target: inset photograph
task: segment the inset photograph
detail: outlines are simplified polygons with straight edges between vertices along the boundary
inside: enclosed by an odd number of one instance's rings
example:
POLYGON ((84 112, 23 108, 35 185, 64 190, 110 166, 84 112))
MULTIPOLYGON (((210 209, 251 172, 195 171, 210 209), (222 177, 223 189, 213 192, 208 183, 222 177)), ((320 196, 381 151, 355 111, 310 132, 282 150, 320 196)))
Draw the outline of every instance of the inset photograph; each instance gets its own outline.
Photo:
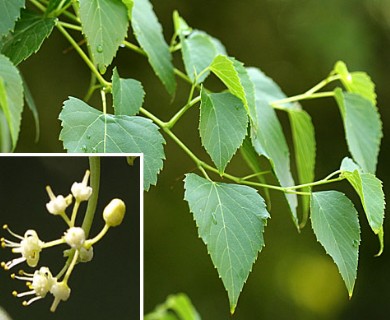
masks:
POLYGON ((99 155, 93 154, 74 155, 64 154, 0 155, 0 234, 1 242, 0 259, 1 263, 0 278, 0 318, 5 320, 44 319, 138 319, 140 314, 142 281, 142 200, 142 154, 99 155))

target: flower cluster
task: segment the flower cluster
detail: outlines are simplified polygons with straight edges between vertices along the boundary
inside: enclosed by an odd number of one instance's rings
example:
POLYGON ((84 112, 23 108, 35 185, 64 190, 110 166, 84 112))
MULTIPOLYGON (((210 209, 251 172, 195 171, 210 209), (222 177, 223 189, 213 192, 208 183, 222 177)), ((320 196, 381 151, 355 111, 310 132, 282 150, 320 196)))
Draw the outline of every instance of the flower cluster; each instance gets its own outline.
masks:
POLYGON ((41 250, 63 244, 67 244, 70 248, 64 251, 64 255, 67 259, 63 268, 55 277, 47 266, 41 266, 32 273, 28 273, 20 270, 18 275, 12 274, 10 278, 26 281, 29 291, 19 293, 13 290, 13 296, 19 297, 32 296, 29 300, 23 301, 22 305, 27 306, 36 301, 46 297, 49 292, 55 298, 50 309, 54 313, 60 301, 65 301, 69 298, 71 291, 68 285, 69 278, 76 264, 80 262, 88 262, 92 260, 93 256, 93 245, 102 239, 110 227, 118 226, 122 221, 124 217, 126 209, 124 202, 119 199, 113 199, 106 207, 103 212, 103 218, 106 223, 100 233, 91 239, 87 239, 85 230, 81 227, 75 226, 76 217, 81 202, 89 200, 93 192, 92 187, 88 186, 88 181, 90 172, 87 170, 82 181, 73 183, 70 194, 66 196, 54 194, 50 186, 46 187, 47 192, 50 200, 46 205, 46 209, 50 214, 62 217, 68 228, 60 238, 47 242, 42 241, 35 230, 28 229, 22 237, 11 230, 6 224, 2 228, 17 240, 12 241, 4 238, 0 239, 1 247, 5 248, 9 247, 13 253, 22 255, 7 262, 1 262, 1 267, 7 271, 22 263, 26 262, 28 266, 34 268, 38 266, 41 250), (74 202, 71 217, 67 216, 66 209, 74 202))

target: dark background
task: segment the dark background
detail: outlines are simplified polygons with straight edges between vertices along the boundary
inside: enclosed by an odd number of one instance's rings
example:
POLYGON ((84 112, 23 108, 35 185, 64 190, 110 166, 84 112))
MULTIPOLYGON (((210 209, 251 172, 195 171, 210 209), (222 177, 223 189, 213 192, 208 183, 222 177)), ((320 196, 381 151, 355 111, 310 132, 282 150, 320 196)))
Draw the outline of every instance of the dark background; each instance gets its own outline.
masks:
MULTIPOLYGON (((333 0, 323 1, 305 0, 181 1, 153 1, 157 14, 164 28, 165 37, 168 41, 172 34, 172 12, 176 8, 191 26, 205 31, 218 38, 224 43, 229 53, 249 66, 257 66, 276 81, 287 95, 301 94, 327 76, 337 59, 345 61, 351 71, 363 70, 369 73, 377 85, 378 103, 384 127, 384 133, 377 174, 383 180, 386 194, 390 184, 389 159, 389 109, 387 105, 390 98, 389 82, 390 60, 390 0, 333 0)), ((390 259, 387 248, 381 257, 373 258, 378 249, 377 239, 369 229, 362 213, 361 217, 362 237, 358 275, 353 298, 349 301, 347 292, 335 266, 315 239, 309 225, 298 235, 289 218, 285 202, 279 193, 273 193, 272 217, 265 231, 266 246, 255 264, 240 298, 234 319, 384 319, 388 317, 390 259)), ((229 309, 227 295, 202 242, 198 237, 194 221, 183 198, 183 174, 194 169, 192 161, 167 137, 165 169, 160 175, 158 187, 153 187, 145 196, 145 310, 150 311, 171 293, 186 292, 204 319, 229 319, 229 309)), ((30 152, 63 152, 62 146, 58 139, 61 124, 57 119, 63 102, 70 95, 83 98, 89 82, 89 71, 73 50, 63 53, 70 45, 55 32, 39 52, 21 65, 22 71, 30 86, 40 111, 41 127, 41 138, 38 144, 33 144, 34 130, 30 113, 25 111, 20 142, 17 151, 30 152)), ((342 124, 336 104, 332 99, 303 102, 303 106, 311 115, 316 128, 317 146, 316 179, 321 178, 338 168, 343 157, 348 155, 342 124)), ((121 48, 115 63, 122 77, 131 77, 142 81, 146 92, 145 107, 164 120, 168 120, 185 102, 189 87, 181 82, 173 103, 143 57, 121 48)), ((194 151, 209 162, 209 157, 202 151, 198 134, 198 109, 193 107, 173 129, 194 151)), ((228 172, 239 172, 243 170, 241 157, 237 156, 228 167, 228 172)), ((362 208, 350 188, 342 183, 334 187, 349 193, 361 214, 362 208)), ((289 131, 285 114, 279 113, 287 135, 289 131)), ((90 102, 94 107, 101 108, 98 96, 90 102)), ((71 300, 59 308, 64 309, 77 298, 72 296, 71 300)), ((175 55, 176 66, 181 64, 180 55, 175 55)), ((385 233, 389 231, 385 222, 385 233)))
MULTIPOLYGON (((138 319, 140 311, 140 250, 140 192, 139 185, 140 179, 139 158, 131 168, 124 157, 111 157, 101 157, 101 179, 98 205, 90 234, 91 237, 95 236, 105 224, 102 215, 103 208, 114 198, 121 198, 126 204, 126 215, 121 225, 110 229, 103 239, 94 245, 94 257, 91 262, 76 265, 67 283, 71 289, 71 294, 68 300, 60 303, 53 315, 49 310, 54 297, 50 294, 27 307, 20 305, 25 298, 16 298, 11 295, 12 290, 23 292, 28 290, 24 281, 12 280, 9 276, 21 269, 27 272, 31 270, 25 263, 17 266, 9 271, 0 270, 0 300, 2 306, 14 320, 45 319, 73 319, 77 320, 88 319, 138 319)), ((81 182, 87 168, 89 168, 88 157, 60 157, 54 156, 20 157, 0 156, 0 224, 8 224, 11 230, 21 235, 28 229, 35 229, 42 241, 49 241, 60 238, 67 227, 60 217, 49 214, 46 209, 48 198, 45 188, 49 184, 56 195, 61 194, 65 196, 70 193, 70 188, 73 182, 81 182)), ((62 255, 67 246, 63 246, 44 249, 41 253, 39 264, 49 266, 54 276, 60 271, 65 261, 62 255)), ((1 261, 5 261, 21 255, 11 254, 9 248, 1 250, 1 261)), ((86 206, 85 202, 80 206, 76 225, 81 225, 86 206)), ((2 234, 6 239, 15 240, 6 231, 2 229, 2 234)))

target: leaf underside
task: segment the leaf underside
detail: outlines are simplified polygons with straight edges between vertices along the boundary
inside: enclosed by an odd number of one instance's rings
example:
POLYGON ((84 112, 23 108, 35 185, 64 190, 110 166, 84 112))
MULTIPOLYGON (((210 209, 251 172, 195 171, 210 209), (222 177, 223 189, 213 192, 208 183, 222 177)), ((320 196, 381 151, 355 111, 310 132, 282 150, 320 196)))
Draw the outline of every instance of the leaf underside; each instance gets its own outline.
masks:
POLYGON ((357 274, 358 258, 358 253, 360 242, 360 229, 357 212, 352 203, 345 195, 337 191, 324 191, 320 192, 313 192, 311 196, 311 203, 310 203, 312 227, 317 239, 332 258, 336 264, 348 290, 349 296, 352 296, 354 286, 357 274))
POLYGON ((157 181, 157 176, 163 166, 163 161, 165 157, 163 146, 165 142, 156 125, 150 120, 142 117, 134 116, 104 114, 98 110, 89 106, 81 100, 71 97, 65 102, 59 118, 62 122, 62 130, 59 138, 64 142, 64 148, 71 152, 82 152, 127 153, 144 153, 144 186, 145 190, 149 189, 150 185, 155 185, 157 181))
MULTIPOLYGON (((256 125, 251 125, 251 141, 257 153, 268 158, 274 170, 276 176, 281 186, 286 187, 295 185, 291 172, 290 165, 290 158, 288 146, 284 135, 282 127, 277 117, 276 113, 270 104, 271 102, 285 97, 277 85, 269 78, 264 75, 260 70, 253 68, 248 68, 248 73, 252 82, 254 83, 256 99, 256 115, 254 119, 256 125)), ((293 221, 298 229, 298 219, 296 210, 297 206, 297 196, 293 194, 284 193, 289 205, 293 221)))
POLYGON ((365 172, 375 174, 378 156, 380 147, 380 143, 382 136, 382 125, 379 114, 374 105, 368 100, 355 93, 342 92, 340 88, 335 90, 335 95, 343 120, 347 144, 353 158, 365 172))
POLYGON ((208 94, 205 90, 202 90, 201 97, 201 110, 199 128, 202 143, 220 172, 224 172, 226 166, 242 143, 247 131, 248 117, 241 101, 229 92, 208 94))
POLYGON ((172 56, 163 35, 162 28, 153 10, 151 3, 147 0, 134 0, 134 5, 132 11, 132 18, 131 22, 134 33, 138 42, 147 55, 149 62, 153 69, 164 85, 170 95, 174 95, 176 88, 176 82, 174 74, 174 68, 172 62, 172 56))
POLYGON ((122 43, 126 36, 128 28, 128 10, 124 3, 119 0, 79 0, 80 8, 80 17, 82 26, 82 30, 86 37, 94 62, 102 73, 104 73, 107 66, 110 65, 121 43, 122 43))
POLYGON ((188 203, 198 227, 198 232, 204 243, 228 293, 232 313, 234 312, 240 293, 247 279, 258 254, 264 245, 263 232, 266 220, 269 216, 262 198, 255 189, 245 186, 234 184, 218 183, 210 181, 193 174, 187 174, 185 180, 185 193, 184 198, 188 203))
POLYGON ((0 39, 9 32, 13 30, 16 22, 19 18, 21 9, 25 7, 25 0, 0 0, 0 39))
POLYGON ((18 138, 20 129, 21 119, 23 108, 23 82, 18 70, 6 56, 0 54, 0 106, 5 116, 11 137, 12 144, 12 148, 15 148, 18 138))

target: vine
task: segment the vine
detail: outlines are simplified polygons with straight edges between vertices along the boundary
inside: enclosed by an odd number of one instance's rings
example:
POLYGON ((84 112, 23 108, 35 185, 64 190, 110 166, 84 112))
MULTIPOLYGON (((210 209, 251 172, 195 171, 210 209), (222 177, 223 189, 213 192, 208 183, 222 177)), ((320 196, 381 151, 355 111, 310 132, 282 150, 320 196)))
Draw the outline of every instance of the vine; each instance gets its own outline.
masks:
MULTIPOLYGON (((156 184, 165 159, 163 133, 193 161, 201 176, 191 172, 184 178, 185 198, 194 217, 201 237, 228 293, 231 313, 234 313, 240 293, 256 259, 264 244, 263 233, 270 214, 265 203, 271 202, 268 190, 277 190, 285 195, 292 221, 298 231, 306 225, 310 216, 313 230, 318 240, 336 264, 348 290, 348 295, 352 296, 357 274, 360 229, 357 211, 347 196, 337 190, 315 191, 315 187, 334 184, 342 180, 348 181, 359 196, 368 222, 374 233, 378 235, 380 244, 379 255, 383 250, 384 195, 381 182, 375 175, 382 134, 382 126, 377 107, 375 85, 365 72, 350 72, 344 62, 339 60, 326 78, 303 93, 287 97, 275 82, 257 68, 249 68, 229 55, 221 42, 205 32, 191 28, 177 11, 173 13, 174 33, 169 44, 164 39, 161 26, 149 0, 18 0, 13 5, 3 0, 0 4, 7 7, 11 13, 8 17, 1 16, 5 23, 1 30, 0 81, 1 120, 8 125, 8 130, 2 129, 1 140, 2 149, 14 149, 17 143, 23 104, 23 81, 16 66, 35 52, 55 28, 64 36, 90 70, 91 78, 84 100, 72 97, 65 101, 59 117, 63 126, 60 137, 67 152, 121 152, 144 153, 144 182, 145 190, 156 184), (309 115, 300 104, 304 100, 333 98, 339 108, 345 131, 345 136, 350 155, 343 159, 340 166, 323 179, 316 180, 314 175, 316 151, 315 130, 309 115), (110 79, 106 72, 120 46, 145 57, 169 94, 174 97, 177 79, 189 84, 189 93, 185 103, 165 121, 155 115, 143 105, 145 92, 139 80, 120 78, 118 68, 113 66, 110 79), (199 136, 212 162, 203 160, 173 132, 173 128, 192 107, 200 109, 199 136), (298 183, 295 183, 290 164, 290 151, 275 109, 287 113, 290 121, 298 183), (242 177, 226 170, 229 163, 238 150, 253 173, 242 177), (207 87, 207 80, 212 77, 219 79, 226 87, 226 91, 214 92, 207 87), (99 90, 102 103, 101 111, 87 104, 95 92, 99 90), (172 55, 180 52, 184 65, 184 71, 174 67, 172 55), (107 94, 112 96, 114 115, 107 112, 107 94), (259 161, 260 156, 268 160, 272 171, 262 168, 259 161), (127 37, 129 26, 138 42, 133 44, 127 37), (327 85, 337 83, 336 88, 330 91, 322 91, 327 85), (79 43, 75 38, 72 32, 78 32, 84 38, 79 43), (270 175, 275 175, 278 184, 268 184, 270 175), (26 50, 16 50, 22 41, 26 50), (221 177, 232 183, 220 182, 221 177)), ((92 200, 83 225, 87 236, 94 209, 92 200)), ((68 270, 73 268, 76 253, 69 261, 68 270)), ((30 109, 36 113, 34 106, 29 104, 30 109)), ((75 222, 72 214, 70 225, 75 222)))

